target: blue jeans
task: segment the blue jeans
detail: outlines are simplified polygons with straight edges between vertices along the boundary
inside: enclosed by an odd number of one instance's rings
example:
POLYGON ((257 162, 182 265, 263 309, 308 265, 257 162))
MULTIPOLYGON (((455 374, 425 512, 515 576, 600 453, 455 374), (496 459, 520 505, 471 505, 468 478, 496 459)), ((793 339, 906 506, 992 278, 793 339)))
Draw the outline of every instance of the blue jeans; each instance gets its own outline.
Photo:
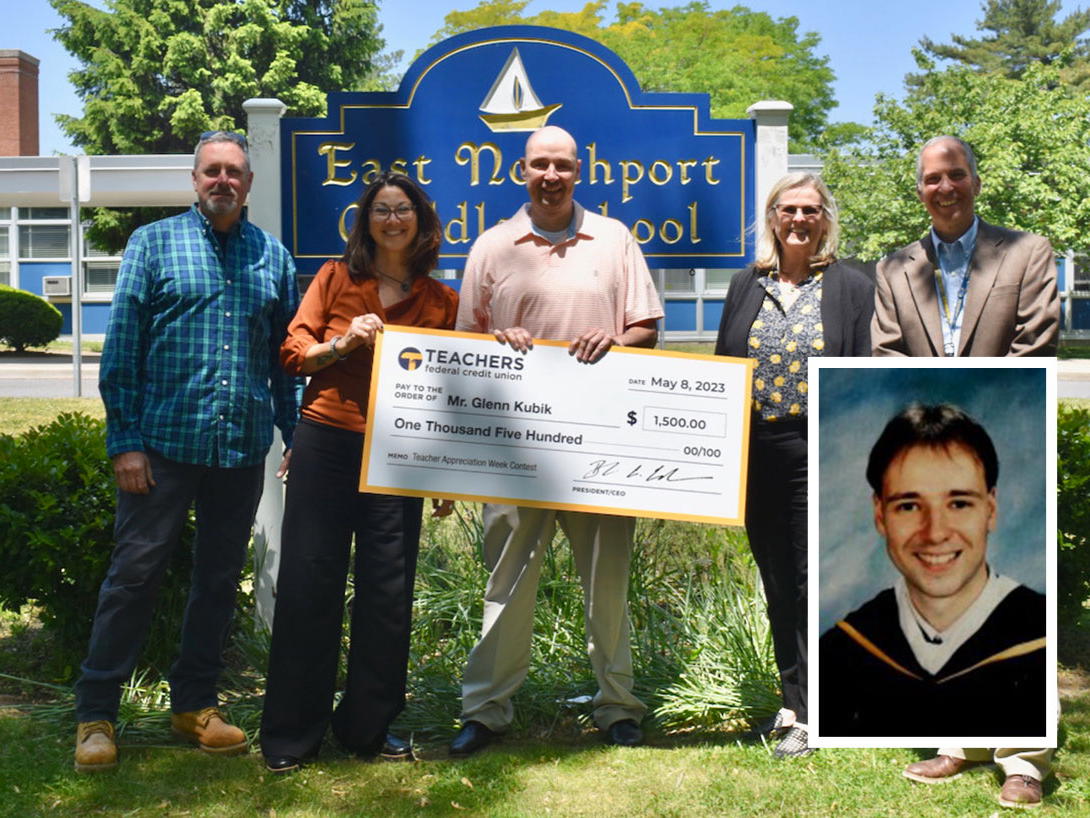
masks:
POLYGON ((169 673, 172 711, 180 713, 217 705, 216 684, 223 667, 222 654, 233 614, 237 586, 263 484, 264 464, 241 468, 217 468, 178 463, 149 450, 148 455, 155 484, 146 496, 118 491, 114 534, 115 544, 108 573, 101 586, 88 651, 76 689, 76 708, 78 721, 117 720, 121 685, 130 677, 145 642, 157 593, 173 549, 177 546, 189 507, 195 503, 197 529, 191 583, 183 624, 179 656, 169 673))

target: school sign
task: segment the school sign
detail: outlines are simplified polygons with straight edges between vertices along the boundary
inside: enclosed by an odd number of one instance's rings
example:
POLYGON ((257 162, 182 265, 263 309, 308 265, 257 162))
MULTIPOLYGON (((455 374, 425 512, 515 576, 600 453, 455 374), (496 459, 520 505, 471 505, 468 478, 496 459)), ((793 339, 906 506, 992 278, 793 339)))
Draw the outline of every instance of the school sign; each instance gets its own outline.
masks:
POLYGON ((711 119, 707 94, 643 93, 628 67, 611 50, 583 36, 551 28, 512 26, 482 29, 453 37, 429 49, 414 62, 396 92, 329 94, 326 118, 286 118, 281 121, 283 236, 302 273, 312 273, 327 258, 340 256, 364 186, 386 169, 404 173, 418 181, 435 202, 445 232, 439 267, 461 270, 472 242, 487 228, 510 216, 527 200, 518 162, 530 131, 547 124, 563 127, 575 136, 583 166, 575 197, 583 205, 628 224, 652 268, 739 268, 753 258, 754 169, 755 126, 752 120, 711 119))

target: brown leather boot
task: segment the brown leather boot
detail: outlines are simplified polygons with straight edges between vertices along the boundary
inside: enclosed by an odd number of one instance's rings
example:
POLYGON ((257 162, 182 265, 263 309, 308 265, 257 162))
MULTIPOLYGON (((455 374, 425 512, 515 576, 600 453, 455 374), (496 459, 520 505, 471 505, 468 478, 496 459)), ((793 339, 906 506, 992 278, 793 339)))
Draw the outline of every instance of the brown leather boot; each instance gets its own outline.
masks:
POLYGON ((1007 776, 999 797, 999 802, 1003 807, 1018 808, 1035 808, 1040 806, 1042 801, 1042 783, 1034 777, 1018 774, 1007 776))
POLYGON ((226 722, 217 707, 207 707, 200 710, 181 713, 172 713, 171 718, 172 729, 175 734, 198 745, 199 749, 209 753, 229 755, 243 753, 247 750, 246 738, 242 730, 226 722))
POLYGON ((117 765, 118 751, 115 739, 114 725, 106 720, 79 722, 77 730, 74 768, 80 772, 89 772, 113 768, 117 765))
POLYGON ((982 762, 972 762, 946 755, 940 755, 936 757, 908 765, 902 772, 905 777, 921 783, 944 783, 958 778, 964 770, 977 766, 982 762))

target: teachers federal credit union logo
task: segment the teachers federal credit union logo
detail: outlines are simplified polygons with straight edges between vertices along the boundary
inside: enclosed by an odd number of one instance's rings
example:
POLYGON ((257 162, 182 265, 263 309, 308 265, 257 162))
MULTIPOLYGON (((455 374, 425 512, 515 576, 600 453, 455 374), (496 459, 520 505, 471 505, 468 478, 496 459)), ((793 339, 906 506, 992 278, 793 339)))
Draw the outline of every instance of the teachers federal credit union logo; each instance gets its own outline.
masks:
POLYGON ((398 361, 401 367, 408 371, 414 371, 421 366, 423 359, 423 355, 418 349, 411 347, 407 347, 400 352, 398 356, 398 361))

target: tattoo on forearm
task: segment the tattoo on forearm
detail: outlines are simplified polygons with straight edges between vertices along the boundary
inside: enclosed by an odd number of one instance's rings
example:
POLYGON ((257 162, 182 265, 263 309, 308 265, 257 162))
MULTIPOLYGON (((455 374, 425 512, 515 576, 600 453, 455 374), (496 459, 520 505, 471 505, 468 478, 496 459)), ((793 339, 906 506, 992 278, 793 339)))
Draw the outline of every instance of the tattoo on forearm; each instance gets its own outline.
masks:
POLYGON ((335 354, 331 351, 327 351, 316 356, 316 363, 320 366, 324 366, 336 360, 335 354))

